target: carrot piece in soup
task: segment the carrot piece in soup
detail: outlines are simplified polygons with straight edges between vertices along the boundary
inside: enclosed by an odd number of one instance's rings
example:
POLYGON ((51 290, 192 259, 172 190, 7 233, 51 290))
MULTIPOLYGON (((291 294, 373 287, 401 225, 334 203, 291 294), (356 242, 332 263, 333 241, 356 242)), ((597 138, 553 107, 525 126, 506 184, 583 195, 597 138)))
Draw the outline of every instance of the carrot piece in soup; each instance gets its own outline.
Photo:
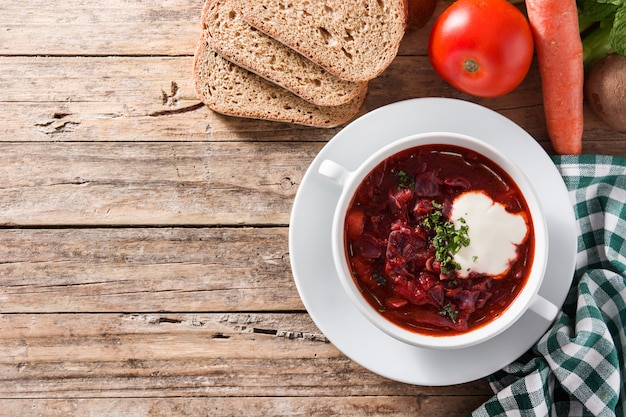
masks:
POLYGON ((363 211, 359 210, 352 210, 347 213, 345 221, 346 229, 346 234, 349 240, 357 240, 363 233, 365 220, 365 216, 363 211))

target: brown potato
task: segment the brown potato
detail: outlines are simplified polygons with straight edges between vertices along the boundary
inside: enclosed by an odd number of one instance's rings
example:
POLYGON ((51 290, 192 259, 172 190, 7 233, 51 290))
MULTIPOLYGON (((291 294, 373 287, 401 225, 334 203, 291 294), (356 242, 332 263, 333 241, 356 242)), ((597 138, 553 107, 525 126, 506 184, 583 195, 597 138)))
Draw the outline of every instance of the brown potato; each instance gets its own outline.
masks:
POLYGON ((584 84, 584 91, 585 97, 589 105, 595 114, 612 128, 620 132, 626 132, 626 58, 616 54, 610 54, 597 61, 591 68, 584 84))

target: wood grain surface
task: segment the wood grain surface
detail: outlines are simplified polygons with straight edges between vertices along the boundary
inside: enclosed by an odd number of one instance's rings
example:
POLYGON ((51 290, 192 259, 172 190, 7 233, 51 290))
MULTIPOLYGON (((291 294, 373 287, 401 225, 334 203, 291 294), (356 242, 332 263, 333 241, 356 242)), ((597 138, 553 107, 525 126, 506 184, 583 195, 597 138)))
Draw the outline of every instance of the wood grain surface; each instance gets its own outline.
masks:
MULTIPOLYGON (((0 416, 365 416, 464 416, 492 395, 486 379, 448 387, 415 386, 396 382, 367 371, 337 350, 315 326, 301 303, 289 265, 288 232, 291 207, 302 177, 318 152, 341 128, 321 129, 221 116, 208 110, 196 97, 191 76, 193 55, 200 33, 201 0, 10 0, 0 3, 0 383, 0 416)), ((432 18, 426 26, 406 35, 396 60, 380 77, 372 81, 361 114, 403 99, 438 96, 470 100, 500 112, 525 128, 551 154, 545 126, 536 62, 522 85, 512 93, 495 99, 479 99, 459 93, 439 79, 431 68, 425 49, 432 18)), ((615 132, 585 109, 584 152, 626 156, 626 135, 615 132)), ((435 15, 449 4, 440 0, 435 15)))

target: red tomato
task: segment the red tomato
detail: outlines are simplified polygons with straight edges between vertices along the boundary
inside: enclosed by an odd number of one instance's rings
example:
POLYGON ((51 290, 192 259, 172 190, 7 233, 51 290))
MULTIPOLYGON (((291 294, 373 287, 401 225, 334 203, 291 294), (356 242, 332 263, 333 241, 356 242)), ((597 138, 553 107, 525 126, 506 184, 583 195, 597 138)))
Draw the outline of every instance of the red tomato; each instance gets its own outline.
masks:
POLYGON ((508 93, 518 86, 526 76, 532 61, 534 47, 531 29, 527 20, 520 10, 505 0, 457 0, 442 13, 433 26, 429 41, 429 55, 433 67, 442 78, 460 91, 479 97, 495 97, 508 93))

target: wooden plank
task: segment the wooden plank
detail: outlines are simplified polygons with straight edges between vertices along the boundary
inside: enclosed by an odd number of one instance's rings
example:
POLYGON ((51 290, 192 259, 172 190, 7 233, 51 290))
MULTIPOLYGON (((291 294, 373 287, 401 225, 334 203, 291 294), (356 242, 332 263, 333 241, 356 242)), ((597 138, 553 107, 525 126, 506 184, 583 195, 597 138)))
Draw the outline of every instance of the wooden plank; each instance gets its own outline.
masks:
POLYGON ((188 57, 44 57, 0 57, 0 69, 4 72, 0 84, 4 93, 1 100, 8 102, 87 102, 98 103, 105 108, 107 104, 118 103, 132 105, 125 115, 130 116, 147 115, 154 111, 165 110, 197 103, 195 89, 191 79, 193 57, 188 57), (136 109, 140 107, 142 114, 136 109))
POLYGON ((294 196, 303 175, 321 145, 316 143, 302 143, 295 146, 287 142, 264 144, 251 142, 229 143, 146 143, 83 142, 79 143, 0 143, 0 225, 60 225, 287 225, 294 196))
POLYGON ((0 88, 4 93, 0 98, 0 123, 3 127, 0 141, 139 141, 272 140, 329 140, 339 129, 317 129, 287 124, 226 117, 210 112, 197 98, 192 78, 192 58, 150 58, 128 57, 113 58, 61 57, 0 57, 0 70, 4 75, 0 80, 0 88))
POLYGON ((4 335, 0 342, 0 373, 4 382, 0 386, 0 399, 16 398, 144 398, 201 396, 220 397, 366 396, 371 395, 485 395, 489 389, 483 380, 446 387, 417 386, 395 382, 374 374, 347 358, 321 335, 306 313, 270 314, 266 313, 246 314, 239 313, 197 314, 164 313, 160 314, 0 314, 0 327, 4 335))
POLYGON ((192 54, 201 31, 200 19, 203 0, 186 1, 176 0, 161 1, 155 0, 142 1, 110 0, 95 2, 88 0, 73 0, 58 2, 31 1, 27 3, 9 0, 1 2, 0 11, 0 54, 11 55, 171 55, 192 54))
MULTIPOLYGON (((123 141, 127 142, 146 141, 329 141, 341 128, 321 129, 222 116, 210 111, 197 100, 191 77, 191 57, 112 58, 82 57, 78 58, 0 57, 0 71, 8 76, 0 79, 0 124, 4 127, 0 141, 123 141), (21 79, 19 84, 10 80, 21 79)), ((551 147, 547 134, 541 102, 539 75, 535 64, 521 86, 512 93, 493 99, 478 99, 458 92, 437 77, 425 56, 399 56, 385 73, 370 83, 369 94, 359 115, 397 101, 421 97, 442 96, 472 101, 497 111, 522 126, 550 153, 551 147)), ((604 153, 626 156, 626 134, 614 132, 586 108, 583 152, 594 153, 599 149, 604 153)))
POLYGON ((198 101, 187 101, 172 108, 158 104, 152 105, 132 105, 133 100, 129 99, 128 104, 108 102, 78 102, 70 101, 34 103, 30 102, 4 102, 0 101, 0 119, 3 129, 0 133, 0 142, 55 142, 98 141, 131 142, 157 141, 155 142, 244 141, 274 142, 279 141, 301 142, 306 141, 328 141, 338 132, 339 128, 325 129, 273 122, 224 116, 213 112, 198 101))
POLYGON ((0 312, 131 312, 172 311, 205 312, 236 311, 281 311, 304 310, 294 284, 289 263, 287 228, 278 228, 226 228, 54 229, 50 230, 34 229, 0 230, 0 312))
POLYGON ((398 417, 461 417, 467 415, 486 400, 488 396, 446 396, 422 397, 418 395, 402 396, 309 397, 274 397, 162 398, 98 399, 10 400, 0 400, 0 416, 34 415, 45 417, 62 415, 66 417, 95 417, 117 415, 129 417, 170 417, 174 416, 181 417, 207 415, 218 417, 236 416, 247 417, 288 416, 301 416, 305 417, 330 416, 360 417, 365 415, 373 417, 393 416, 398 417))
POLYGON ((308 142, 296 143, 282 142, 266 143, 246 142, 184 143, 117 143, 111 142, 45 143, 0 143, 0 225, 7 226, 150 226, 189 225, 202 226, 247 225, 284 226, 288 224, 294 197, 304 174, 323 144, 308 142))

